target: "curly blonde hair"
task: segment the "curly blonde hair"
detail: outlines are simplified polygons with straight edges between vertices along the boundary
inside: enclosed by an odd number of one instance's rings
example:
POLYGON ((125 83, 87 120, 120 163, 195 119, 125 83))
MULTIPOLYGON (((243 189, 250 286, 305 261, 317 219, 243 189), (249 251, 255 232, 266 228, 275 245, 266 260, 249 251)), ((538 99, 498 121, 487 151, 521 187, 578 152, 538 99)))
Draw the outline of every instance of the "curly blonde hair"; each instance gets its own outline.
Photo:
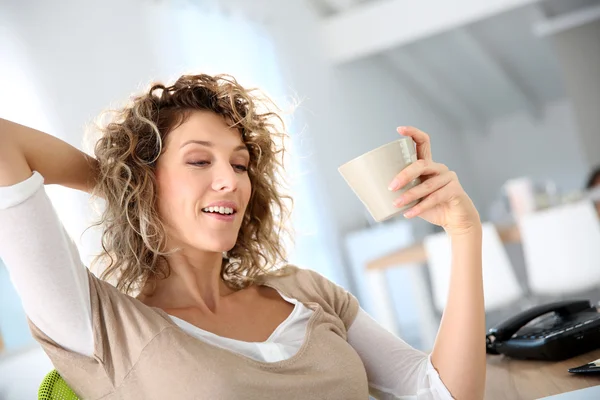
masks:
POLYGON ((221 277, 231 288, 240 289, 269 274, 275 274, 287 260, 282 240, 291 238, 286 223, 290 213, 291 198, 281 192, 286 135, 283 122, 274 103, 257 89, 244 89, 231 75, 183 75, 170 87, 157 82, 145 93, 135 97, 122 109, 110 112, 111 122, 99 126, 101 136, 95 144, 94 152, 99 164, 99 179, 92 192, 93 198, 100 197, 105 200, 105 208, 99 220, 93 226, 102 226, 102 252, 92 261, 106 266, 101 274, 100 279, 116 278, 116 287, 127 295, 143 288, 148 281, 167 278, 170 274, 166 256, 177 250, 168 249, 165 228, 157 211, 157 184, 155 174, 156 161, 164 150, 163 143, 172 130, 186 121, 192 111, 201 110, 215 112, 240 131, 241 137, 250 152, 249 176, 252 187, 251 195, 235 245, 222 260, 221 277))

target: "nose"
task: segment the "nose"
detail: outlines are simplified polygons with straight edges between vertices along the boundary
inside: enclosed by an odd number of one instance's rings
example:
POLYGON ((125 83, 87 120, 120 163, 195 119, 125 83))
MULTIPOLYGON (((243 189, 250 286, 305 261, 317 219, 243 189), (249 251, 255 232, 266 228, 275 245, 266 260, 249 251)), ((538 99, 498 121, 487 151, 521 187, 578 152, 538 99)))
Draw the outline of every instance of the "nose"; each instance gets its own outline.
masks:
POLYGON ((221 192, 232 192, 237 189, 238 181, 238 177, 232 166, 228 163, 220 163, 214 166, 213 170, 213 174, 212 185, 213 190, 221 192))

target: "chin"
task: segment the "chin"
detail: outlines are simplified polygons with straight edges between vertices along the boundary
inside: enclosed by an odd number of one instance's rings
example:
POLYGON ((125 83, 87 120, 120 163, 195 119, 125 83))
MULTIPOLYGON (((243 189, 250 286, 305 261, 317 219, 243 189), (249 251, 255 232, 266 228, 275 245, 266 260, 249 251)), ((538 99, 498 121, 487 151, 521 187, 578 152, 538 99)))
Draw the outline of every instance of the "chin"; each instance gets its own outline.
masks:
POLYGON ((207 240, 198 241, 195 246, 200 249, 204 249, 208 251, 214 252, 218 252, 222 253, 230 250, 234 247, 236 243, 236 239, 225 238, 221 238, 214 237, 210 238, 207 238, 207 240))

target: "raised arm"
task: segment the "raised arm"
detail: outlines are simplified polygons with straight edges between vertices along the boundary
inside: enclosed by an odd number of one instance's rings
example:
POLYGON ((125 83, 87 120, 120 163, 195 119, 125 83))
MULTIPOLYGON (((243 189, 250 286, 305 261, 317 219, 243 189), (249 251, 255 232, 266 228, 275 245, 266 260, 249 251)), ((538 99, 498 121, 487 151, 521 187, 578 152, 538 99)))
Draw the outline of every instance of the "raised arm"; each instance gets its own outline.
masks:
POLYGON ((400 134, 412 137, 416 143, 418 160, 400 172, 390 186, 394 189, 405 185, 417 177, 421 177, 423 183, 407 191, 396 201, 397 205, 408 204, 417 199, 421 199, 420 203, 413 207, 404 215, 408 218, 418 216, 427 221, 444 228, 452 242, 452 263, 449 296, 431 356, 432 364, 439 372, 441 379, 456 399, 482 399, 484 394, 486 369, 485 348, 485 318, 482 273, 482 229, 479 215, 473 203, 462 187, 455 173, 442 164, 433 161, 429 136, 418 129, 404 127, 397 130, 400 134))
POLYGON ((94 351, 88 272, 82 262, 77 248, 63 227, 43 187, 43 183, 60 185, 89 192, 94 186, 96 163, 94 159, 59 139, 39 131, 0 119, 0 254, 24 309, 30 321, 55 342, 65 348, 87 356, 92 356, 94 351))
POLYGON ((53 136, 31 128, 0 118, 0 186, 10 186, 29 178, 33 171, 38 171, 44 178, 46 184, 56 184, 90 193, 96 180, 97 170, 97 161, 93 158, 67 143, 53 136))

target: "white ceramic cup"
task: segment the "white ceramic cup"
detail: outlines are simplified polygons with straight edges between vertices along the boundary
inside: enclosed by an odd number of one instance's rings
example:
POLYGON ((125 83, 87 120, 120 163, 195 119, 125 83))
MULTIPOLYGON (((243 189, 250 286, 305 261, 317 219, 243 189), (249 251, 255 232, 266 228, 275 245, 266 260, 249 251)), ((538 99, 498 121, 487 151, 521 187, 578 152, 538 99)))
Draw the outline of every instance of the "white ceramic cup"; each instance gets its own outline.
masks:
POLYGON ((412 181, 407 185, 395 191, 388 190, 388 186, 399 172, 409 165, 418 160, 414 141, 409 137, 403 137, 366 153, 340 166, 338 170, 351 188, 365 206, 375 221, 380 222, 401 214, 418 203, 417 200, 399 208, 394 206, 393 202, 405 191, 417 185, 421 182, 419 178, 412 181))

